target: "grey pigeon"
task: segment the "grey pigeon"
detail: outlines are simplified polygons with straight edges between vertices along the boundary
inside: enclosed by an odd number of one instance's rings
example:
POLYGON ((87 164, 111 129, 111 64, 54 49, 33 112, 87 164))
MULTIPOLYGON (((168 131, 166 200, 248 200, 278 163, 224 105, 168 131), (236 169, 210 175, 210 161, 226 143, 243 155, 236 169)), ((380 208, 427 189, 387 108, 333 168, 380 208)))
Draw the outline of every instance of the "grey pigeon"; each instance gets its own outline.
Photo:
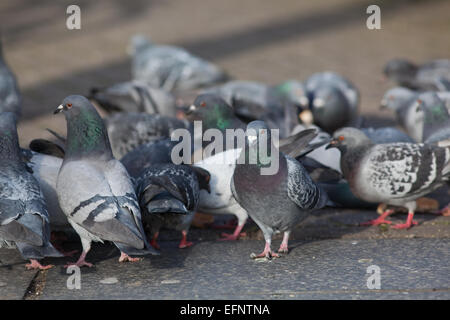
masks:
POLYGON ((369 138, 372 142, 376 144, 401 142, 414 143, 415 141, 405 133, 398 129, 391 127, 383 127, 379 128, 360 128, 369 138))
POLYGON ((134 113, 115 113, 105 119, 105 123, 108 133, 114 157, 120 158, 137 147, 151 141, 170 137, 174 130, 182 128, 187 129, 192 132, 192 124, 186 120, 181 120, 171 117, 156 114, 134 113))
POLYGON ((38 183, 31 173, 29 168, 25 164, 19 146, 16 125, 16 115, 10 112, 1 112, 0 117, 0 247, 17 248, 24 259, 30 259, 30 264, 25 265, 29 269, 47 269, 52 266, 43 266, 37 261, 46 257, 63 257, 50 243, 50 233, 49 216, 44 198, 38 183))
POLYGON ((15 76, 9 68, 4 59, 3 55, 2 44, 0 40, 0 112, 11 112, 15 113, 18 118, 21 113, 21 108, 22 100, 15 76))
POLYGON ((131 151, 124 156, 121 160, 122 163, 125 167, 132 178, 136 178, 140 176, 141 173, 151 166, 158 163, 172 163, 172 150, 178 143, 177 141, 173 141, 168 138, 161 138, 161 139, 152 141, 142 145, 131 151))
POLYGON ((117 112, 140 112, 152 114, 159 114, 167 116, 176 116, 176 99, 172 94, 161 89, 152 87, 149 85, 140 81, 135 80, 131 81, 118 83, 106 88, 92 88, 89 98, 97 103, 105 110, 110 113, 117 112))
POLYGON ((56 109, 55 113, 63 112, 67 122, 67 137, 65 157, 57 178, 57 192, 59 203, 69 222, 81 238, 83 251, 75 266, 93 266, 84 260, 90 249, 92 241, 102 242, 105 240, 114 242, 121 252, 120 261, 136 261, 128 255, 144 255, 157 253, 147 242, 142 224, 139 206, 132 182, 123 165, 113 157, 109 140, 104 123, 91 103, 83 96, 73 95, 65 98, 60 106, 56 109))
POLYGON ((155 164, 144 171, 136 180, 136 189, 140 200, 140 204, 144 214, 144 220, 150 227, 152 238, 151 242, 152 246, 159 249, 157 241, 161 227, 173 229, 182 232, 182 238, 178 248, 185 248, 191 246, 192 242, 187 241, 187 236, 189 228, 198 205, 199 195, 200 189, 204 189, 209 191, 209 181, 210 177, 209 173, 205 170, 186 165, 162 164, 155 164))
POLYGON ((426 92, 419 95, 412 108, 416 107, 419 110, 415 111, 423 113, 423 120, 422 141, 426 143, 435 143, 443 140, 450 139, 450 117, 449 112, 444 101, 440 99, 436 93, 432 92, 426 92))
POLYGON ((421 65, 417 65, 405 59, 399 58, 389 60, 384 69, 384 74, 390 79, 396 82, 400 85, 414 89, 429 90, 436 90, 443 91, 450 90, 450 60, 444 59, 430 61, 421 65))
POLYGON ((215 65, 205 60, 191 54, 184 49, 179 47, 166 45, 159 45, 147 40, 143 35, 135 35, 131 41, 132 67, 132 75, 134 79, 143 81, 154 87, 162 88, 167 91, 180 90, 189 90, 207 86, 226 80, 228 77, 222 69, 215 65))
MULTIPOLYGON (((253 258, 279 256, 271 250, 271 239, 274 232, 284 232, 283 240, 278 252, 287 252, 289 235, 292 229, 302 220, 307 217, 310 210, 321 208, 327 203, 327 195, 312 180, 301 164, 294 159, 281 153, 272 145, 270 131, 263 121, 255 121, 248 124, 246 135, 246 148, 242 151, 234 172, 231 184, 232 192, 236 200, 248 213, 262 231, 266 242, 264 251, 253 258), (261 171, 275 164, 278 159, 278 170, 273 174, 261 171), (267 149, 272 152, 265 152, 257 146, 264 147, 263 142, 267 142, 267 149)), ((316 135, 312 132, 303 138, 310 140, 316 135)))
MULTIPOLYGON (((341 167, 345 178, 349 183, 352 192, 359 198, 366 201, 376 203, 383 203, 407 208, 409 213, 405 224, 394 225, 396 229, 409 228, 416 223, 413 218, 416 207, 416 199, 429 193, 446 183, 450 178, 450 145, 446 147, 440 147, 435 145, 408 143, 374 144, 364 133, 355 128, 344 128, 334 132, 334 140, 330 143, 330 147, 337 147, 341 152, 341 167)), ((394 210, 387 210, 377 219, 365 224, 375 225, 392 222, 385 219, 394 210)))
POLYGON ((359 101, 360 99, 358 91, 352 83, 344 77, 333 72, 316 73, 309 77, 305 82, 307 98, 309 102, 309 109, 302 112, 299 116, 300 120, 307 125, 314 123, 325 131, 331 133, 339 128, 350 125, 355 125, 359 119, 358 115, 359 101))

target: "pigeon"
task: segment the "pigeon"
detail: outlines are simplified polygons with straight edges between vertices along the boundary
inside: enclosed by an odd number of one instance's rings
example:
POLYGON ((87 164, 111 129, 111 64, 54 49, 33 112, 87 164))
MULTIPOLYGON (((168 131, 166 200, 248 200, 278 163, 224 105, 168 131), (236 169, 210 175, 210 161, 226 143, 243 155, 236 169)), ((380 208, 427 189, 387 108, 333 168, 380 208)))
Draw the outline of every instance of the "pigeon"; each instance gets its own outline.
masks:
MULTIPOLYGON (((335 132, 329 146, 337 148, 341 151, 341 167, 345 178, 349 183, 351 190, 358 198, 370 202, 382 203, 408 208, 408 218, 404 224, 398 224, 392 227, 399 229, 409 228, 416 223, 413 219, 417 199, 429 193, 443 185, 450 179, 450 146, 442 147, 438 145, 410 143, 375 144, 362 132, 355 128, 346 127, 335 132)), ((386 218, 394 210, 387 210, 380 217, 365 224, 376 225, 383 223, 392 224, 386 218)))
POLYGON ((92 241, 102 242, 105 240, 114 242, 121 252, 120 261, 137 261, 139 258, 132 258, 128 255, 158 254, 147 242, 142 224, 139 206, 132 182, 124 166, 117 160, 113 156, 105 125, 94 107, 84 96, 72 95, 65 98, 60 106, 55 110, 55 114, 63 111, 67 124, 67 137, 65 155, 57 180, 56 189, 60 207, 67 217, 69 222, 80 237, 82 243, 83 251, 75 265, 92 267, 92 263, 86 262, 85 258, 90 249, 92 241))
POLYGON ((132 73, 133 79, 142 81, 154 87, 161 88, 167 91, 182 90, 191 90, 215 84, 224 81, 228 78, 227 74, 219 67, 205 60, 195 56, 180 47, 165 45, 159 45, 152 42, 147 39, 142 35, 135 35, 131 41, 132 67, 132 73))
POLYGON ((140 81, 135 80, 131 81, 118 83, 106 88, 92 88, 89 98, 94 101, 109 113, 118 112, 140 112, 152 114, 159 114, 167 116, 176 116, 176 99, 172 94, 161 89, 152 87, 140 81))
MULTIPOLYGON (((264 257, 268 258, 280 256, 271 250, 271 239, 274 232, 284 232, 283 240, 278 252, 288 252, 288 240, 291 230, 302 220, 307 217, 311 210, 324 207, 327 202, 327 194, 313 182, 301 164, 293 158, 278 151, 272 144, 270 130, 263 121, 254 121, 248 124, 246 134, 246 147, 241 153, 232 178, 231 187, 233 195, 238 203, 246 210, 262 231, 266 242, 265 248, 261 254, 251 256, 255 258, 264 257), (273 172, 272 168, 278 162, 278 169, 273 172), (265 147, 271 152, 264 152, 265 147)), ((315 136, 314 132, 306 132, 304 139, 309 141, 315 136)))
POLYGON ((4 59, 1 40, 0 43, 0 112, 11 112, 15 113, 18 118, 21 114, 21 108, 22 100, 15 76, 14 75, 6 63, 4 59))
POLYGON ((443 59, 430 61, 421 65, 417 65, 405 59, 400 58, 396 58, 389 61, 386 65, 383 72, 390 79, 396 82, 400 85, 413 89, 446 91, 450 89, 450 60, 443 59))
POLYGON ((399 142, 414 143, 415 141, 405 133, 402 131, 392 127, 383 127, 379 128, 361 128, 361 130, 372 142, 376 144, 391 143, 399 142))
POLYGON ((168 138, 161 138, 161 139, 152 141, 140 146, 133 150, 128 153, 120 160, 125 167, 132 178, 138 178, 141 174, 144 171, 153 165, 159 163, 172 163, 172 149, 179 143, 168 138))
POLYGON ((426 143, 435 143, 443 140, 450 139, 450 117, 449 112, 444 101, 440 99, 436 93, 432 92, 427 92, 420 94, 411 108, 416 108, 418 113, 423 113, 423 120, 422 141, 426 143))
POLYGON ((183 128, 193 132, 192 124, 186 120, 181 120, 171 117, 156 114, 134 113, 116 113, 106 118, 105 122, 111 144, 114 157, 120 158, 137 147, 146 143, 152 141, 162 138, 166 138, 170 137, 173 131, 177 129, 183 128))
POLYGON ((0 117, 0 247, 17 248, 24 259, 29 259, 31 263, 26 265, 26 269, 39 269, 43 270, 51 268, 51 265, 43 266, 37 261, 46 257, 62 257, 62 254, 55 249, 50 242, 50 233, 49 216, 44 198, 38 183, 24 162, 19 146, 16 124, 16 115, 11 112, 1 112, 0 117))
POLYGON ((309 101, 305 84, 297 80, 292 79, 283 82, 273 87, 277 95, 283 97, 287 102, 293 106, 295 106, 301 110, 309 108, 309 101))
POLYGON ((311 75, 305 82, 306 92, 307 96, 303 100, 309 99, 309 108, 301 113, 299 117, 302 122, 307 125, 314 123, 328 133, 332 133, 337 129, 349 125, 356 125, 359 119, 358 114, 359 102, 360 98, 359 93, 352 83, 343 77, 333 72, 322 72, 311 75))
POLYGON ((182 233, 182 238, 179 244, 179 248, 185 248, 191 246, 192 242, 187 241, 187 236, 194 214, 197 209, 200 189, 210 191, 209 186, 210 174, 205 170, 182 164, 178 165, 167 163, 161 163, 153 165, 144 171, 136 180, 136 188, 140 201, 140 205, 143 211, 144 221, 150 226, 152 239, 151 242, 152 246, 159 249, 157 241, 160 228, 163 227, 174 229, 182 233))

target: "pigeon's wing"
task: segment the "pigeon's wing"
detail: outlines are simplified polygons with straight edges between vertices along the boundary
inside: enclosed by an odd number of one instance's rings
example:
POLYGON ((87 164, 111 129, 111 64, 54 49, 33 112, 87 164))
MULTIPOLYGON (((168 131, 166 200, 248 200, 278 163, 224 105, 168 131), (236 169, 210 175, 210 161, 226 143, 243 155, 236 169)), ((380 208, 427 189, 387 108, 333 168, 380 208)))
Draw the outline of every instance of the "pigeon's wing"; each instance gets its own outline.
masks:
POLYGON ((286 157, 288 171, 287 190, 288 197, 298 206, 302 209, 314 209, 323 207, 327 200, 327 198, 323 190, 315 184, 301 164, 291 157, 286 157))
POLYGON ((309 145, 307 144, 317 136, 317 129, 308 129, 300 132, 284 139, 280 139, 279 144, 279 150, 283 153, 294 158, 299 156, 302 152, 305 147, 309 145))
POLYGON ((65 152, 64 148, 57 144, 57 143, 43 139, 35 139, 30 142, 29 148, 33 151, 43 154, 54 156, 60 158, 64 158, 65 152))
POLYGON ((436 183, 444 183, 445 180, 450 178, 450 148, 441 148, 424 144, 394 143, 396 144, 377 145, 371 150, 362 162, 360 167, 361 177, 366 185, 368 183, 373 191, 385 197, 401 198, 425 193, 436 183))
MULTIPOLYGON (((71 223, 75 223, 101 239, 124 243, 137 248, 143 248, 144 244, 141 234, 136 226, 136 221, 140 215, 135 195, 131 183, 115 183, 111 185, 113 175, 104 173, 112 170, 111 164, 97 164, 92 161, 71 161, 64 164, 58 176, 57 189, 60 205, 71 223)), ((120 179, 120 173, 115 177, 120 179)))

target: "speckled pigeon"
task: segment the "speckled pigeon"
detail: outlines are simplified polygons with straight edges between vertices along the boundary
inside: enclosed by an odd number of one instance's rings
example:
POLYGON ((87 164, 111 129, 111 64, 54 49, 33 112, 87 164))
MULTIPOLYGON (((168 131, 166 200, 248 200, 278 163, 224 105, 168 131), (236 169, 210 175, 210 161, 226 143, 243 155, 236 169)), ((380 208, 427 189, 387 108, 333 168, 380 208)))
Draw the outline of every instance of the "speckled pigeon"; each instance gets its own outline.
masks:
POLYGON ((403 58, 396 58, 389 61, 384 68, 384 74, 390 79, 397 82, 400 85, 414 89, 431 90, 438 90, 443 91, 450 90, 450 60, 444 59, 430 61, 421 65, 417 65, 403 58))
POLYGON ((186 120, 181 120, 171 117, 156 114, 134 113, 116 113, 105 119, 105 123, 111 144, 113 154, 116 158, 120 158, 137 147, 151 141, 157 140, 161 138, 168 138, 174 130, 181 128, 187 129, 192 132, 192 124, 186 120))
POLYGON ((307 125, 314 123, 327 132, 332 133, 337 129, 349 125, 356 125, 359 119, 358 117, 359 99, 360 101, 359 93, 352 83, 344 77, 333 72, 322 72, 313 74, 305 82, 307 98, 309 102, 309 109, 302 112, 299 116, 300 120, 307 125))
POLYGON ((159 114, 167 116, 176 116, 176 102, 175 98, 172 94, 161 89, 153 87, 141 81, 136 80, 132 81, 117 83, 109 87, 103 88, 92 88, 89 98, 94 101, 109 113, 116 112, 140 112, 152 114, 159 114))
POLYGON ((22 100, 15 76, 9 68, 4 59, 1 40, 0 43, 0 112, 11 112, 15 113, 18 118, 21 113, 21 106, 22 100))
MULTIPOLYGON (((359 198, 369 202, 383 203, 407 208, 409 213, 405 224, 394 225, 399 229, 408 228, 417 223, 412 219, 416 208, 416 199, 429 193, 446 183, 450 178, 450 145, 446 147, 440 147, 436 145, 408 143, 375 144, 362 132, 355 128, 342 128, 334 133, 334 138, 329 146, 338 148, 341 152, 341 165, 344 176, 349 183, 352 191, 359 198)), ((394 211, 388 209, 377 219, 365 224, 376 225, 383 223, 392 223, 385 218, 394 211)))
POLYGON ((144 221, 149 225, 152 238, 151 242, 152 246, 159 249, 157 241, 161 227, 173 229, 182 232, 182 238, 178 248, 185 248, 191 246, 192 242, 187 241, 187 236, 193 217, 198 205, 199 195, 200 188, 209 191, 209 183, 210 175, 206 170, 187 165, 161 164, 155 164, 145 170, 136 180, 136 188, 140 201, 140 205, 143 212, 144 221))
MULTIPOLYGON (((262 230, 266 243, 264 250, 261 254, 252 257, 266 257, 279 256, 271 250, 271 239, 274 232, 284 232, 283 240, 278 252, 287 252, 289 235, 292 229, 302 220, 307 217, 311 210, 321 208, 327 203, 327 196, 324 191, 315 184, 301 164, 294 159, 278 151, 272 144, 270 131, 263 121, 253 121, 247 126, 246 137, 246 146, 239 159, 234 172, 231 184, 232 192, 237 202, 243 207, 262 230), (270 172, 278 161, 278 170, 270 172), (267 142, 267 152, 264 152, 264 142, 267 142)), ((309 136, 311 140, 315 134, 309 136)))
POLYGON ((44 198, 38 183, 31 173, 29 169, 23 161, 23 157, 19 147, 16 125, 16 114, 9 112, 1 112, 0 117, 0 247, 17 248, 24 259, 30 259, 30 264, 25 265, 29 269, 47 269, 52 266, 43 266, 37 261, 46 257, 62 257, 62 254, 55 249, 50 242, 50 235, 49 216, 44 198))
POLYGON ((79 266, 93 266, 85 260, 86 255, 90 249, 92 241, 112 241, 121 251, 120 261, 137 261, 128 255, 158 254, 147 242, 143 228, 138 201, 130 178, 123 165, 113 157, 108 137, 104 123, 91 103, 83 96, 73 95, 65 98, 60 106, 56 109, 55 113, 63 112, 67 122, 67 136, 65 157, 57 178, 57 192, 59 203, 69 222, 81 238, 83 251, 79 259, 75 264, 79 266))
POLYGON ((189 90, 211 85, 226 80, 228 77, 222 69, 207 61, 191 54, 184 49, 179 47, 166 45, 159 45, 151 42, 142 35, 135 35, 131 41, 132 65, 132 74, 134 79, 143 81, 155 87, 159 87, 168 91, 177 90, 189 90))

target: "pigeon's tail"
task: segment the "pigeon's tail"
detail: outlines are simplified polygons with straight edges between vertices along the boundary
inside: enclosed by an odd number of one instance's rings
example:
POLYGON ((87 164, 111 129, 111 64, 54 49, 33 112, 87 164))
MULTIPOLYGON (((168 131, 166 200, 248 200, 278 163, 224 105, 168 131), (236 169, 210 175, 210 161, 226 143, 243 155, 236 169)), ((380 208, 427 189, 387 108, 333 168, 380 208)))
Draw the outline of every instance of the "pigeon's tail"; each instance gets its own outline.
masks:
POLYGON ((16 245, 22 256, 26 259, 42 259, 45 257, 63 257, 64 255, 57 251, 49 241, 45 245, 41 246, 35 246, 22 242, 16 242, 16 245))
POLYGON ((180 214, 189 214, 189 210, 186 207, 180 200, 173 198, 170 194, 166 193, 161 193, 153 198, 146 206, 148 213, 153 214, 171 213, 180 214))
POLYGON ((118 248, 120 251, 125 253, 128 255, 158 255, 161 254, 148 244, 146 244, 146 248, 142 249, 138 249, 119 242, 114 242, 114 243, 118 248))

